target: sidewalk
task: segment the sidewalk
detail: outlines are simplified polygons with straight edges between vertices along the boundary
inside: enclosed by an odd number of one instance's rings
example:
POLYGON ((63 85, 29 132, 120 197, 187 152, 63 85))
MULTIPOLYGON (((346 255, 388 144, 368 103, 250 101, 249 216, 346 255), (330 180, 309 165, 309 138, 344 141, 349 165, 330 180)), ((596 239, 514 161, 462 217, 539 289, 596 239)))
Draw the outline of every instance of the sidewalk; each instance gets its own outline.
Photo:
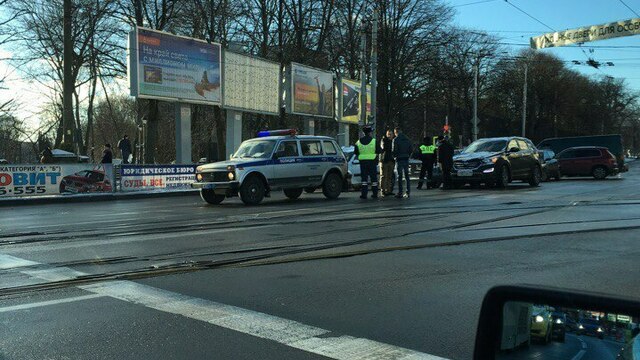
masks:
POLYGON ((22 205, 38 205, 45 204, 68 203, 103 201, 122 200, 165 197, 186 196, 195 196, 199 194, 198 190, 190 190, 168 191, 146 191, 124 192, 109 193, 79 194, 59 195, 22 197, 0 198, 0 207, 22 205))

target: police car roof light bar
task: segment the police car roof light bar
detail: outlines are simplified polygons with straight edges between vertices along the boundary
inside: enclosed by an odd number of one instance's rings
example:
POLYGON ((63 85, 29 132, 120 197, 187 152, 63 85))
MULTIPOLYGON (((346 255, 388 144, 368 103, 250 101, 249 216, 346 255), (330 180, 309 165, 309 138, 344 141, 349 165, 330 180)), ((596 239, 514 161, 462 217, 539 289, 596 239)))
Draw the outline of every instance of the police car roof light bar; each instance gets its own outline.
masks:
POLYGON ((294 129, 283 129, 281 130, 269 130, 259 131, 257 135, 257 137, 278 136, 290 135, 292 136, 296 135, 297 131, 294 129))

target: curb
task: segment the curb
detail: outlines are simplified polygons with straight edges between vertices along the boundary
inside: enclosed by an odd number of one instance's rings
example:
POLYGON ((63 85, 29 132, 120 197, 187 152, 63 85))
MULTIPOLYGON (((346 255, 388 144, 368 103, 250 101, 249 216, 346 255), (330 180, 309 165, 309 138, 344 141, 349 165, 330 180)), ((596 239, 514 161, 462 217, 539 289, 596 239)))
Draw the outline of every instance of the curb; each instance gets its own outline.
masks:
POLYGON ((161 192, 121 193, 86 195, 85 196, 79 195, 57 196, 42 198, 35 197, 27 198, 16 198, 5 200, 0 200, 0 207, 11 206, 36 205, 49 204, 74 203, 78 203, 100 201, 108 201, 136 199, 157 198, 167 197, 188 196, 195 196, 199 194, 199 190, 184 190, 186 191, 166 192, 161 192))

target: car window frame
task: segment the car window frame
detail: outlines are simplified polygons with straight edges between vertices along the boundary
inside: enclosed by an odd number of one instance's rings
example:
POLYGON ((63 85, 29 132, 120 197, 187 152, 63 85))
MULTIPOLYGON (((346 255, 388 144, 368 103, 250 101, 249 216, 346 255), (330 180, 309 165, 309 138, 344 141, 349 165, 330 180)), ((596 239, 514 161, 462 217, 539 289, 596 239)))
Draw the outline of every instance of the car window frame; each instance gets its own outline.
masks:
POLYGON ((322 140, 321 143, 322 149, 324 154, 328 156, 337 156, 339 155, 338 150, 338 148, 335 143, 331 140, 322 140), (330 143, 334 150, 336 152, 331 154, 327 153, 327 148, 325 145, 325 143, 330 143))
MULTIPOLYGON (((508 151, 515 147, 520 148, 517 142, 517 139, 510 139, 507 144, 507 148, 506 150, 508 151), (515 143, 516 146, 512 146, 512 142, 515 143)), ((521 148, 520 150, 522 150, 521 148)))
POLYGON ((291 142, 296 144, 296 149, 297 153, 298 154, 294 155, 281 156, 281 158, 293 158, 300 157, 301 155, 301 149, 299 141, 294 139, 284 139, 279 142, 275 150, 275 153, 279 153, 279 147, 284 144, 288 142, 291 143, 291 142))
POLYGON ((575 155, 576 150, 574 149, 567 149, 557 154, 557 158, 560 160, 574 159, 576 158, 575 155), (574 153, 574 156, 568 157, 563 157, 563 154, 572 154, 570 153, 574 153))
POLYGON ((319 157, 324 156, 324 152, 322 144, 322 140, 318 139, 307 139, 303 140, 299 141, 300 152, 300 156, 305 157, 319 157), (318 143, 320 147, 320 152, 317 154, 305 154, 304 151, 303 142, 318 143))
POLYGON ((526 151, 531 150, 528 143, 522 139, 515 139, 521 151, 526 151))

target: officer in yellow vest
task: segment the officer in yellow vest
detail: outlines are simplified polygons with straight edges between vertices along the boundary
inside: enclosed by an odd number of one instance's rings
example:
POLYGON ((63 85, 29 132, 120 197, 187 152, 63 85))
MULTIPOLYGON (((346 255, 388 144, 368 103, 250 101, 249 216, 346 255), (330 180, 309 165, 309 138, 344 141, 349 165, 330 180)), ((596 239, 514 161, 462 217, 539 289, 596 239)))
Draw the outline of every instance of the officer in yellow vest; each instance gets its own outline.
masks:
POLYGON ((421 189, 424 183, 425 173, 427 174, 427 189, 431 188, 431 184, 433 177, 433 167, 436 162, 436 147, 433 143, 429 137, 425 137, 420 147, 420 155, 422 162, 421 170, 418 184, 417 189, 421 189))
POLYGON ((360 165, 362 183, 361 186, 361 199, 367 199, 369 184, 371 184, 372 198, 378 198, 377 165, 377 154, 379 150, 378 146, 376 146, 376 140, 371 135, 373 129, 369 126, 364 126, 362 130, 364 134, 356 143, 354 149, 354 153, 358 158, 360 165))

